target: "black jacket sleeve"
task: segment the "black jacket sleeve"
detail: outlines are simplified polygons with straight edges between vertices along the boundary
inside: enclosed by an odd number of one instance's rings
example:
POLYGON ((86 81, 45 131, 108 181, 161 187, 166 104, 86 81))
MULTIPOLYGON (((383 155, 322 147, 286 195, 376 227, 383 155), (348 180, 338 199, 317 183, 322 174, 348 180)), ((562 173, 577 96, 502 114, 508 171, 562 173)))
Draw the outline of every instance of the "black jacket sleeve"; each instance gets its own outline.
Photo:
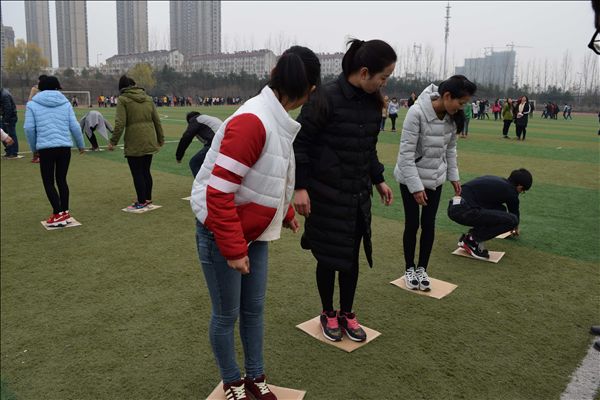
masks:
POLYGON ((370 170, 370 175, 372 183, 376 185, 385 181, 383 174, 384 170, 384 165, 379 161, 376 148, 374 149, 371 155, 370 170))
POLYGON ((319 132, 321 127, 318 121, 318 116, 313 104, 310 100, 302 108, 297 120, 302 126, 293 144, 296 163, 295 189, 307 189, 310 181, 311 160, 310 155, 314 150, 314 146, 318 139, 319 132))
POLYGON ((191 143, 193 139, 197 134, 200 125, 197 121, 193 120, 188 124, 186 131, 183 134, 179 142, 176 152, 176 157, 177 161, 181 161, 183 157, 185 152, 191 143))

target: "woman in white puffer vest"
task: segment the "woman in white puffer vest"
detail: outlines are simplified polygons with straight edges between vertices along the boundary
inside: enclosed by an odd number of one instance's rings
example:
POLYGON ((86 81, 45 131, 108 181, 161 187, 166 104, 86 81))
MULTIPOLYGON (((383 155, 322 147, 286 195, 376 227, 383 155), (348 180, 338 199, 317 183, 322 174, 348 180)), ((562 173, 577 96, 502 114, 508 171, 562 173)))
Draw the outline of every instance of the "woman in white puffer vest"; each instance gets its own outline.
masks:
POLYGON ((269 82, 258 95, 250 99, 222 124, 212 140, 210 148, 193 184, 191 204, 197 220, 196 238, 199 256, 212 304, 209 336, 215 358, 220 371, 225 397, 229 400, 248 399, 250 394, 257 400, 276 400, 276 396, 269 390, 264 373, 263 352, 263 320, 267 278, 268 242, 279 238, 282 226, 297 231, 299 227, 290 203, 294 190, 295 164, 292 143, 301 126, 287 113, 307 102, 310 93, 320 85, 320 62, 315 53, 305 47, 293 46, 282 54, 272 72, 269 82), (236 361, 234 326, 239 316, 240 334, 244 349, 245 378, 236 361))
POLYGON ((423 91, 413 106, 409 110, 404 120, 398 157, 393 176, 400 184, 405 216, 405 228, 403 236, 403 243, 405 263, 405 284, 409 289, 427 291, 431 290, 430 282, 427 273, 427 268, 435 234, 435 219, 442 191, 442 185, 447 180, 451 181, 456 196, 460 196, 461 190, 457 163, 456 140, 456 132, 463 130, 465 118, 462 108, 476 91, 476 85, 461 75, 455 75, 440 84, 439 88, 432 84, 423 91), (421 228, 419 262, 414 262, 416 243, 416 237, 420 225, 421 228), (419 206, 422 206, 421 216, 419 206))

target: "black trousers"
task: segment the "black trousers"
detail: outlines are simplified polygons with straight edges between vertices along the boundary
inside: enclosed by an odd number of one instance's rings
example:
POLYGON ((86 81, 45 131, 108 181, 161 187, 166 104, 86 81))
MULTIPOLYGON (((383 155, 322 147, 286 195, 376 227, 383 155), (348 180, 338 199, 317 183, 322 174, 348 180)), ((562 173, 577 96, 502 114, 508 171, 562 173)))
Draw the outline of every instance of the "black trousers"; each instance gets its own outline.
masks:
POLYGON ((422 206, 422 211, 420 214, 420 207, 406 185, 400 184, 400 188, 403 202, 405 217, 405 227, 403 237, 403 243, 405 263, 407 269, 416 267, 414 260, 415 256, 417 231, 421 226, 420 247, 418 265, 420 267, 427 268, 428 263, 435 237, 435 221, 442 191, 442 185, 438 186, 435 190, 425 189, 427 197, 427 206, 422 206))
MULTIPOLYGON (((357 230, 355 234, 354 247, 354 266, 352 270, 348 272, 338 271, 338 279, 340 294, 340 310, 343 312, 352 312, 353 303, 357 286, 359 270, 359 254, 361 241, 366 229, 363 217, 359 209, 357 216, 357 230)), ((333 300, 336 270, 334 267, 317 263, 316 274, 317 285, 322 305, 323 311, 334 311, 333 300)))
POLYGON ((483 242, 492 239, 498 235, 514 229, 518 226, 519 220, 517 216, 504 210, 496 209, 488 209, 477 207, 473 207, 467 204, 463 198, 460 205, 453 205, 451 200, 449 203, 448 212, 449 218, 459 224, 472 227, 469 231, 475 240, 479 242, 483 242))
POLYGON ((142 203, 152 199, 152 190, 153 182, 150 170, 152 159, 152 155, 143 155, 145 156, 135 157, 128 156, 127 158, 136 192, 137 196, 137 202, 142 203))
MULTIPOLYGON (((93 149, 97 149, 99 147, 95 134, 92 132, 91 136, 87 138, 92 146, 93 149)), ((86 137, 88 136, 86 135, 85 135, 86 137)))
POLYGON ((515 124, 516 130, 516 135, 520 140, 521 136, 523 140, 525 140, 526 134, 526 126, 520 125, 515 124))
POLYGON ((392 125, 391 129, 394 130, 396 129, 396 120, 398 116, 397 114, 389 114, 389 117, 391 121, 392 125))
POLYGON ((69 210, 69 190, 66 178, 71 156, 71 151, 70 147, 58 147, 58 148, 39 149, 40 170, 43 183, 46 194, 55 214, 69 210), (58 189, 55 186, 55 181, 58 189))
POLYGON ((510 126, 512 122, 512 120, 504 120, 503 130, 502 132, 503 136, 508 136, 510 126))

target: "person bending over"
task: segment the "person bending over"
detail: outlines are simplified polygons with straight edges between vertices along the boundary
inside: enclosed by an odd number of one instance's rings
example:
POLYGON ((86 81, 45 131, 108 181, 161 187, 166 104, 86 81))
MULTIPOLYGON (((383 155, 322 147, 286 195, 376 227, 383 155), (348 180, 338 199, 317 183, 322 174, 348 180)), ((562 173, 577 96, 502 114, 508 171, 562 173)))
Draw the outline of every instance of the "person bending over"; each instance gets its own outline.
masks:
POLYGON ((487 175, 476 178, 462 185, 462 191, 461 196, 456 196, 450 201, 448 209, 448 216, 453 221, 472 228, 465 234, 461 235, 458 245, 466 251, 473 257, 479 259, 489 259, 489 254, 482 243, 510 230, 514 236, 518 236, 520 216, 519 207, 519 195, 530 189, 532 185, 532 174, 527 170, 522 168, 512 171, 508 179, 487 175))
POLYGON ((189 161, 189 166, 194 177, 195 177, 200 169, 202 164, 211 145, 213 137, 223 123, 220 119, 194 111, 187 113, 186 118, 188 125, 179 142, 176 152, 176 161, 181 164, 185 152, 195 137, 204 145, 202 149, 197 152, 189 161))

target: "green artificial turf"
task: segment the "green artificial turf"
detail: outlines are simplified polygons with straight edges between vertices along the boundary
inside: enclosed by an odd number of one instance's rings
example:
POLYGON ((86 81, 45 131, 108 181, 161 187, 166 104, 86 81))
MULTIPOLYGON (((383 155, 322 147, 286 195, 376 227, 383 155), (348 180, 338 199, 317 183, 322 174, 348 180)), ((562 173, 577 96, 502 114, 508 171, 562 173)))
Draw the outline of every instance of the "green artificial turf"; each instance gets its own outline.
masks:
MULTIPOLYGON (((459 162, 462 182, 483 174, 508 175, 513 168, 526 167, 534 174, 534 186, 522 198, 522 237, 489 242, 487 248, 507 252, 498 265, 452 256, 461 227, 448 220, 445 211, 452 190, 445 184, 429 271, 431 276, 459 285, 452 294, 441 300, 414 295, 389 284, 403 273, 402 233, 403 213, 398 186, 392 176, 401 133, 381 132, 378 150, 395 197, 394 205, 384 208, 375 197, 373 204, 374 269, 369 269, 363 258, 355 308, 362 323, 383 333, 380 338, 351 354, 316 341, 294 327, 321 311, 314 278, 315 259, 299 247, 299 236, 285 230, 280 240, 270 244, 270 267, 265 319, 265 363, 271 383, 307 391, 306 399, 558 399, 590 345, 589 326, 600 321, 598 312, 600 281, 599 261, 600 225, 598 120, 595 116, 575 115, 573 121, 540 120, 537 115, 529 124, 526 142, 501 139, 501 121, 471 121, 469 138, 458 140, 459 162)), ((26 159, 1 161, 1 399, 204 399, 220 380, 207 337, 210 302, 196 253, 194 217, 184 197, 189 196, 192 179, 186 162, 201 146, 194 141, 181 165, 173 157, 189 108, 160 108, 168 142, 153 161, 154 200, 162 209, 139 215, 119 211, 136 196, 122 151, 80 154, 73 153, 69 174, 72 214, 83 226, 48 232, 39 223, 51 213, 39 176, 39 167, 26 159)), ((199 111, 225 119, 236 107, 202 107, 199 111)), ((27 151, 20 111, 18 127, 21 151, 27 151)), ((115 109, 100 109, 112 121, 115 109)))

